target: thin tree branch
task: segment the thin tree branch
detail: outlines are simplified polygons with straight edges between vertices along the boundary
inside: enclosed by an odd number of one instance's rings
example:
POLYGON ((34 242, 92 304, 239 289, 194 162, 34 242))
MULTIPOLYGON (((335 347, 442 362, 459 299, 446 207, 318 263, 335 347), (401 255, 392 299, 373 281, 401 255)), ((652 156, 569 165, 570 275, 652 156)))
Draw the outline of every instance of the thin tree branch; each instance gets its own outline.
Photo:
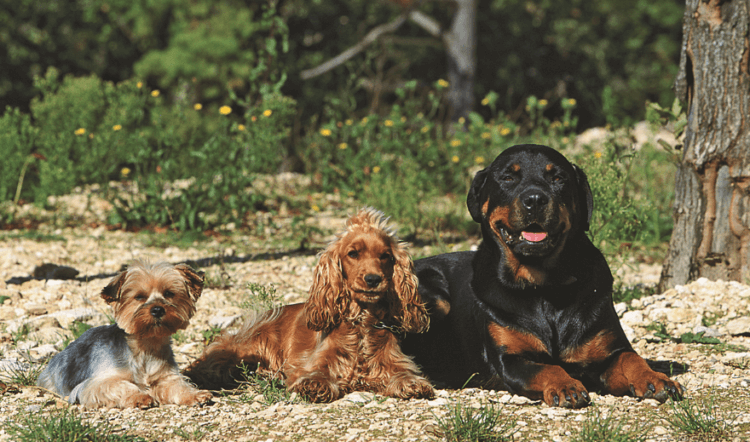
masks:
POLYGON ((440 23, 431 17, 417 10, 412 10, 409 14, 409 20, 416 24, 434 37, 438 38, 442 37, 443 31, 440 23))
POLYGON ((310 79, 325 73, 347 61, 366 48, 370 44, 379 38, 383 34, 393 32, 399 28, 406 20, 410 13, 407 12, 402 14, 395 20, 389 23, 378 26, 370 31, 363 39, 354 46, 350 48, 333 58, 314 68, 302 71, 300 75, 303 80, 310 79))

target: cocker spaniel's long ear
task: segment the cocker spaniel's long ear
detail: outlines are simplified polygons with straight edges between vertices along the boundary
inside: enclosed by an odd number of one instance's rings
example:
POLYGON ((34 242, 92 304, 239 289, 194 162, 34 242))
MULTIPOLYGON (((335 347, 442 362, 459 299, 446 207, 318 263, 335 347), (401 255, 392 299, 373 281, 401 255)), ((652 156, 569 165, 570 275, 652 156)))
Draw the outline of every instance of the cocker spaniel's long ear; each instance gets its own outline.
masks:
POLYGON ((305 303, 304 312, 308 327, 313 330, 329 332, 341 323, 349 306, 349 295, 346 289, 340 256, 337 250, 336 244, 332 244, 320 255, 319 260, 314 272, 314 280, 310 289, 309 300, 305 303))
POLYGON ((392 248, 395 261, 392 281, 396 299, 391 299, 390 303, 391 316, 399 321, 402 328, 405 332, 420 333, 426 331, 429 327, 429 316, 423 303, 418 293, 418 279, 414 271, 414 266, 411 258, 407 251, 399 244, 394 244, 392 248))

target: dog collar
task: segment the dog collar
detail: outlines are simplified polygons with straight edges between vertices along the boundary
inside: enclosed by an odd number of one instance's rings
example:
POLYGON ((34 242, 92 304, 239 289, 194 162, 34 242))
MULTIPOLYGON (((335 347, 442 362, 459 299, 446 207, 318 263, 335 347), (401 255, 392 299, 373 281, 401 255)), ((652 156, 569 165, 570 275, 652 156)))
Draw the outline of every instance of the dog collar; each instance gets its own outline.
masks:
POLYGON ((405 334, 404 330, 400 327, 396 325, 389 325, 382 321, 380 321, 372 326, 376 329, 383 329, 391 331, 395 335, 400 338, 404 336, 405 334))

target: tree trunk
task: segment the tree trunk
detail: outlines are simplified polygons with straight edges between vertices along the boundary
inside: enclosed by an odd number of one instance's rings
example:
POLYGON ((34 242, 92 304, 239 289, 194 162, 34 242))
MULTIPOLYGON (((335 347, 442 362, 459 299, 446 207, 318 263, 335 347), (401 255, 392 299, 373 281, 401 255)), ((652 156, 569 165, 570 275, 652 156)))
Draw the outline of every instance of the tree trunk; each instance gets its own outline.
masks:
POLYGON ((473 87, 476 68, 476 20, 477 0, 456 0, 457 9, 453 19, 451 27, 444 39, 446 45, 448 72, 449 90, 448 97, 451 108, 451 120, 456 121, 462 117, 466 118, 473 109, 474 99, 473 87))
POLYGON ((683 26, 683 39, 679 72, 675 85, 677 96, 688 104, 683 159, 677 170, 674 215, 675 223, 659 286, 660 290, 686 283, 699 277, 748 282, 750 277, 750 41, 748 32, 750 23, 750 0, 687 0, 683 26))

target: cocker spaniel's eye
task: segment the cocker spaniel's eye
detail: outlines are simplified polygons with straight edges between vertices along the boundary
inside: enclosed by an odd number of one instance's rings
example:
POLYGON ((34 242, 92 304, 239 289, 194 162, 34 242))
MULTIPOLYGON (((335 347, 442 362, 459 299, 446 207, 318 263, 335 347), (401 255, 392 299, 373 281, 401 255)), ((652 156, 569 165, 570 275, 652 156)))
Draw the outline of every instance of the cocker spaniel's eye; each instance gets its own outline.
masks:
POLYGON ((347 253, 347 254, 349 257, 354 259, 358 258, 359 255, 357 251, 356 250, 352 250, 347 253))
POLYGON ((175 295, 172 291, 168 290, 166 290, 163 294, 164 297, 167 298, 173 298, 175 295))
POLYGON ((390 262, 393 261, 393 256, 389 253, 383 253, 380 258, 381 260, 390 262))

